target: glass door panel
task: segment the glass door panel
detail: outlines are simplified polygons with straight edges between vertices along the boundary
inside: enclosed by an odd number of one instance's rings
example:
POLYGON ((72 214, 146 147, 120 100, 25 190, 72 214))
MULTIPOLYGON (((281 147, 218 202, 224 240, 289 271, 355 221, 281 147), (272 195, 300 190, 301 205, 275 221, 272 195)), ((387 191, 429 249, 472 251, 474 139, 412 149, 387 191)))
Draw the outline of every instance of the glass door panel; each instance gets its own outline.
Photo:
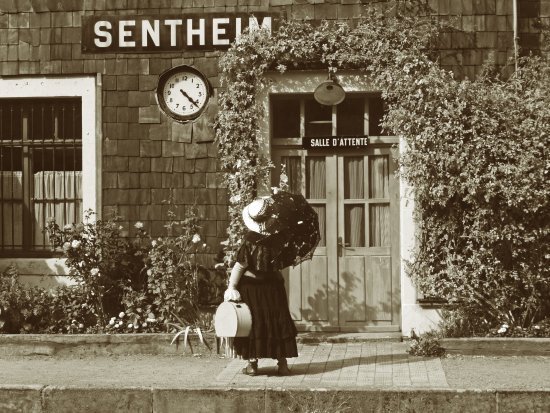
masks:
POLYGON ((387 155, 375 155, 369 157, 369 198, 388 198, 389 194, 389 159, 387 155))
POLYGON ((345 226, 345 239, 347 247, 365 247, 365 225, 364 218, 365 214, 363 205, 346 205, 345 208, 344 218, 345 226))
POLYGON ((344 157, 344 195, 345 199, 362 199, 364 196, 364 166, 363 157, 344 157))
POLYGON ((297 194, 302 194, 302 185, 303 179, 302 175, 301 158, 300 156, 281 156, 281 163, 285 166, 286 172, 288 179, 289 192, 297 194))
POLYGON ((318 215, 321 238, 319 243, 319 247, 326 247, 326 187, 327 183, 326 174, 326 161, 325 157, 306 157, 306 198, 312 200, 311 204, 318 215))

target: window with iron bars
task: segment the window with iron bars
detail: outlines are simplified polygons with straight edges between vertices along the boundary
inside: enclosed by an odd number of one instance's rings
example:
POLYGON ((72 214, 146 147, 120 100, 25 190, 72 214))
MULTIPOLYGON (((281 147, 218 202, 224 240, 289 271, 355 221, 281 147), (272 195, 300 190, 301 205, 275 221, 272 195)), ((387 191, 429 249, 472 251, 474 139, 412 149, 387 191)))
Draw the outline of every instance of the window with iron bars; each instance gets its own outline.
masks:
POLYGON ((0 256, 13 257, 54 256, 47 235, 44 231, 47 221, 53 219, 61 226, 80 222, 82 218, 82 106, 80 98, 20 98, 0 99, 0 256))

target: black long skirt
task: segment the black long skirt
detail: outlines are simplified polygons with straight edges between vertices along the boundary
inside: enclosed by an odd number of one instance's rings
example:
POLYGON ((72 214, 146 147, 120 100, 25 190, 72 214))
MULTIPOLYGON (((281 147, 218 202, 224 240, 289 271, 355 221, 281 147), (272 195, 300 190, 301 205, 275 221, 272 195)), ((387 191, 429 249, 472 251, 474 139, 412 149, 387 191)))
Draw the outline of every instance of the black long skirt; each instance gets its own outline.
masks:
POLYGON ((284 284, 284 280, 279 273, 273 276, 260 279, 242 275, 238 287, 242 301, 249 306, 252 317, 252 328, 248 337, 237 337, 234 341, 235 353, 245 359, 262 358, 278 359, 298 356, 296 340, 297 331, 289 311, 287 298, 284 284))

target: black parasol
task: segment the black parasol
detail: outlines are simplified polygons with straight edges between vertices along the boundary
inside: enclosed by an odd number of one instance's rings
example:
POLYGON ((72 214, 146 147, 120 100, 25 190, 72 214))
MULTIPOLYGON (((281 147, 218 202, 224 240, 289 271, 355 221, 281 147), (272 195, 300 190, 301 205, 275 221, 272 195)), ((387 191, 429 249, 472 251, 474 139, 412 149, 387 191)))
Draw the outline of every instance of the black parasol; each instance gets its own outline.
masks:
POLYGON ((280 247, 277 256, 278 261, 283 264, 283 268, 291 265, 295 266, 304 261, 311 259, 320 240, 320 235, 318 217, 317 213, 302 195, 298 194, 294 194, 284 191, 279 191, 271 196, 273 202, 271 206, 271 218, 268 230, 273 235, 267 238, 277 239, 280 247))

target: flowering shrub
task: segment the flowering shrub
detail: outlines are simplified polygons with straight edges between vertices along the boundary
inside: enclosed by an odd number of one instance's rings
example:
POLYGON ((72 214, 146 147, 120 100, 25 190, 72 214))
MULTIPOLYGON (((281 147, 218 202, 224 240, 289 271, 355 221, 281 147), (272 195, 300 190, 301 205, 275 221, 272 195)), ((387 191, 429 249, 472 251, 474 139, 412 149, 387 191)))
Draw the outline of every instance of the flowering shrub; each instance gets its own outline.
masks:
POLYGON ((145 274, 143 285, 126 284, 123 300, 127 315, 132 321, 133 326, 146 324, 149 329, 169 329, 168 323, 183 319, 190 324, 195 324, 199 317, 199 288, 199 274, 201 269, 196 256, 207 251, 207 245, 203 242, 199 233, 199 229, 197 212, 195 207, 188 207, 183 221, 175 221, 173 212, 169 213, 169 221, 166 226, 170 236, 158 238, 151 240, 139 222, 135 225, 140 239, 149 243, 143 254, 145 265, 142 270, 145 274))
POLYGON ((92 307, 87 304, 85 298, 85 291, 79 286, 66 286, 58 287, 51 291, 36 287, 30 288, 22 285, 18 280, 18 275, 15 267, 10 267, 5 272, 0 274, 0 331, 8 333, 89 333, 98 331, 97 318, 92 307))
POLYGON ((121 310, 122 280, 135 278, 135 274, 139 272, 143 264, 135 250, 121 234, 120 217, 115 217, 108 220, 92 220, 93 212, 89 210, 85 211, 83 223, 68 225, 62 228, 53 221, 49 221, 46 229, 54 248, 61 249, 67 259, 66 264, 69 269, 69 277, 76 281, 83 291, 85 298, 84 302, 90 306, 93 313, 97 318, 98 325, 107 326, 108 314, 117 312, 121 310))
MULTIPOLYGON (((171 323, 182 320, 191 325, 199 324, 201 318, 199 310, 199 274, 205 271, 198 263, 197 255, 208 251, 199 234, 198 218, 195 207, 188 207, 183 221, 176 221, 174 212, 170 212, 167 226, 167 236, 151 240, 142 223, 137 221, 134 226, 137 231, 137 242, 121 237, 120 217, 103 220, 91 221, 92 211, 86 211, 84 222, 76 225, 68 225, 61 229, 55 222, 49 222, 47 229, 53 246, 62 250, 67 259, 66 264, 69 269, 69 276, 77 282, 77 288, 59 291, 52 297, 55 302, 64 303, 66 316, 57 315, 51 329, 61 332, 80 332, 96 330, 111 332, 146 332, 169 331, 171 323)), ((203 277, 202 291, 209 291, 205 285, 209 277, 203 277)))
POLYGON ((514 337, 518 338, 525 337, 550 337, 550 318, 547 318, 537 323, 525 328, 520 326, 510 326, 506 323, 501 324, 498 328, 491 329, 488 336, 499 337, 514 337))

